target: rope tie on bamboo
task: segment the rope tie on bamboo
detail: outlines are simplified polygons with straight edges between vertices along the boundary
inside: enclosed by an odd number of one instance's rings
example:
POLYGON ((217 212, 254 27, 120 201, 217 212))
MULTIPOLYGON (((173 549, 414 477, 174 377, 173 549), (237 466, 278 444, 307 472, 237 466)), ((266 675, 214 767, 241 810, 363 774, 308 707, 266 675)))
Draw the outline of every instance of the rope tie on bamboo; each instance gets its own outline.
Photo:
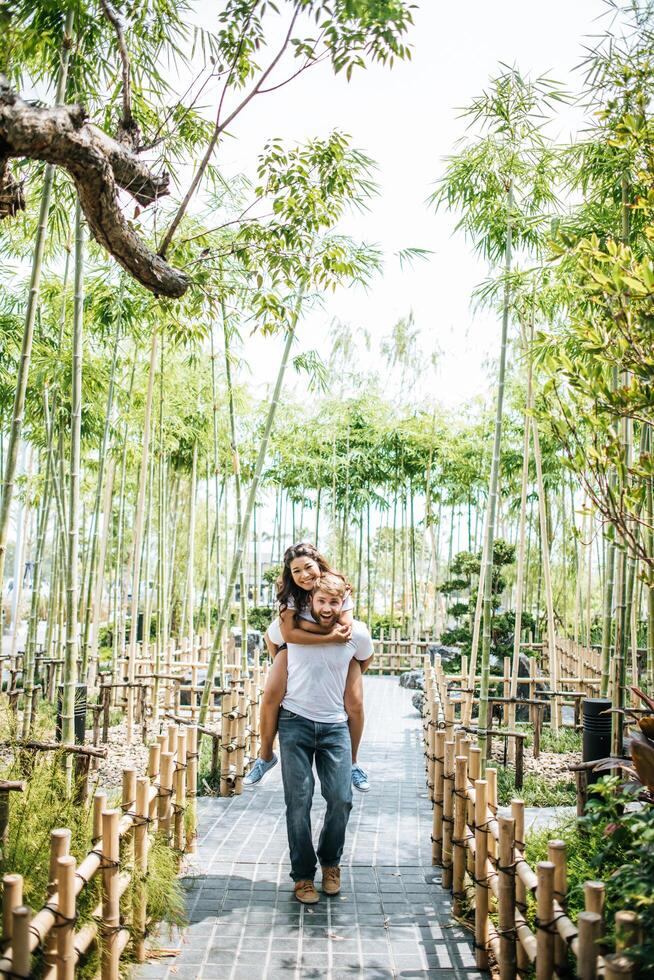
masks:
POLYGON ((158 797, 172 797, 174 790, 172 787, 166 787, 158 786, 158 797))
MULTIPOLYGON (((557 914, 548 922, 543 923, 536 915, 534 919, 536 928, 550 935, 558 935, 558 931, 556 927, 557 922, 563 918, 567 917, 565 912, 562 911, 557 914)), ((576 938, 576 933, 574 935, 570 935, 564 939, 568 945, 576 938)))
POLYGON ((130 801, 132 802, 126 803, 122 803, 121 808, 124 814, 130 816, 134 816, 133 812, 131 812, 131 808, 135 805, 135 800, 130 801))
POLYGON ((177 761, 175 766, 174 771, 175 774, 186 769, 187 768, 185 763, 177 761))
POLYGON ((103 869, 120 868, 120 860, 111 860, 106 857, 102 852, 97 849, 93 849, 88 853, 94 854, 100 858, 100 867, 103 869))
POLYGON ((200 755, 201 754, 197 751, 195 752, 187 752, 187 761, 192 760, 199 759, 200 755))
MULTIPOLYGON (((43 909, 48 910, 55 918, 55 923, 52 928, 57 929, 62 928, 67 925, 75 925, 79 917, 77 912, 71 917, 66 917, 59 910, 57 906, 47 903, 43 907, 43 909)), ((30 925, 29 930, 40 942, 41 938, 39 931, 30 925)))
POLYGON ((153 822, 153 818, 146 815, 140 815, 135 811, 130 810, 125 811, 125 816, 129 816, 132 820, 135 827, 147 825, 153 822))
POLYGON ((455 846, 465 847, 470 840, 474 840, 474 835, 470 833, 463 837, 459 838, 453 837, 451 841, 452 845, 455 846))
POLYGON ((492 873, 482 878, 478 878, 472 873, 468 872, 469 875, 474 884, 487 890, 491 889, 490 880, 492 877, 496 877, 496 873, 492 873))
POLYGON ((4 977, 12 978, 10 980, 30 980, 32 975, 31 973, 27 975, 18 973, 10 968, 3 968, 2 973, 4 977))
POLYGON ((442 837, 434 837, 432 833, 431 838, 431 842, 434 843, 442 843, 442 837))

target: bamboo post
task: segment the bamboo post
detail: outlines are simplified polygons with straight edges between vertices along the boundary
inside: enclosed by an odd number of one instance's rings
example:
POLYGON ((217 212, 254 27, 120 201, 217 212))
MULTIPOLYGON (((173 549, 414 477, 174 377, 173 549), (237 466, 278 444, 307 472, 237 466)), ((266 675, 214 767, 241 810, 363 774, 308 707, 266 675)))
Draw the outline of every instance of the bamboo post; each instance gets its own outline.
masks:
POLYGON ((464 879, 465 878, 467 833, 466 823, 467 805, 467 758, 463 756, 457 756, 455 762, 454 819, 454 830, 452 842, 453 848, 453 912, 454 916, 461 915, 465 898, 464 879))
POLYGON ((13 910, 13 923, 12 928, 13 940, 12 973, 17 977, 29 978, 31 974, 31 958, 29 940, 29 933, 31 917, 31 912, 28 907, 21 905, 13 910))
POLYGON ((514 850, 515 824, 513 818, 500 817, 498 820, 499 834, 498 887, 498 918, 500 950, 499 964, 500 980, 515 980, 516 974, 515 890, 515 871, 514 850))
MULTIPOLYGON (((65 828, 51 830, 50 841, 49 874, 48 883, 46 887, 46 901, 50 901, 53 896, 58 892, 59 859, 69 855, 71 831, 65 828)), ((44 947, 44 962, 49 966, 54 966, 57 961, 57 942, 55 933, 51 931, 45 938, 44 947)))
MULTIPOLYGON (((124 814, 129 814, 134 812, 136 796, 136 784, 137 776, 135 768, 127 768, 122 770, 122 786, 121 809, 124 814)), ((124 849, 126 862, 130 867, 133 866, 133 835, 132 831, 128 831, 124 836, 124 849)))
POLYGON ((427 756, 427 783, 430 800, 434 803, 435 779, 436 734, 437 728, 437 704, 435 700, 431 700, 427 723, 427 738, 426 742, 427 756))
POLYGON ((172 752, 161 752, 158 802, 158 825, 160 830, 169 838, 171 827, 171 798, 173 790, 173 769, 174 757, 172 752))
POLYGON ((188 726, 187 731, 187 758, 186 781, 186 792, 188 799, 189 818, 186 848, 187 853, 197 853, 197 806, 196 802, 197 794, 199 747, 198 730, 196 726, 188 726))
POLYGON ((119 830, 120 810, 110 810, 103 813, 102 824, 103 828, 102 839, 102 931, 101 980, 119 980, 119 958, 118 935, 120 924, 119 893, 119 830))
POLYGON ((236 753, 235 780, 234 791, 236 795, 242 794, 242 781, 244 773, 244 766, 246 742, 246 734, 247 704, 245 692, 242 690, 238 695, 237 715, 236 724, 236 753))
POLYGON ((600 916, 597 912, 581 911, 578 915, 577 922, 578 936, 577 971, 580 980, 596 980, 597 974, 598 944, 602 921, 600 916))
MULTIPOLYGON (((566 846, 563 840, 551 840, 548 844, 548 858, 554 865, 554 897, 561 907, 565 909, 567 889, 566 846)), ((556 972, 563 971, 567 964, 567 950, 566 943, 557 932, 555 936, 555 968, 556 972)))
POLYGON ((445 740, 444 769, 443 804, 442 865, 443 869, 442 882, 444 888, 450 889, 452 885, 452 842, 453 820, 453 791, 454 769, 454 741, 445 740))
POLYGON ((221 700, 221 752, 220 775, 220 796, 225 797, 229 795, 229 785, 228 778, 230 773, 231 725, 230 715, 231 711, 232 696, 231 692, 224 695, 221 700))
POLYGON ((441 865, 443 856, 443 813, 445 733, 439 729, 435 735, 434 789, 434 801, 432 831, 432 864, 441 865))
POLYGON ((487 850, 488 832, 486 825, 487 797, 487 781, 482 779, 476 779, 475 784, 475 871, 474 875, 475 887, 475 957, 477 969, 488 970, 488 927, 489 887, 487 871, 488 848, 487 850))
POLYGON ((604 931, 605 886, 603 882, 597 881, 588 881, 584 883, 584 902, 586 911, 596 913, 600 915, 600 936, 604 931))
POLYGON ((135 931, 134 950, 137 962, 141 963, 145 962, 146 909, 146 899, 145 878, 147 871, 147 865, 150 779, 146 776, 137 778, 136 793, 136 824, 134 832, 134 864, 135 882, 133 904, 133 926, 135 931))
MULTIPOLYGON (((485 777, 487 784, 487 804, 494 818, 497 812, 497 769, 490 767, 486 767, 485 772, 485 777)), ((488 849, 489 857, 494 860, 497 856, 496 842, 493 835, 489 833, 488 840, 488 849)))
POLYGON ((106 808, 107 802, 107 793, 99 790, 94 793, 93 804, 92 837, 93 844, 102 837, 102 814, 106 808))
POLYGON ((58 859, 58 919, 56 932, 57 942, 57 969, 56 974, 57 980, 74 980, 75 973, 76 957, 74 945, 75 933, 76 905, 75 882, 76 859, 70 855, 58 859))
POLYGON ((624 952, 639 942, 639 931, 638 916, 634 911, 628 910, 616 911, 615 918, 615 949, 616 953, 624 952))
POLYGON ((184 825, 186 801, 186 767, 187 737, 186 732, 182 726, 177 736, 177 757, 174 772, 174 791, 175 795, 174 806, 174 841, 175 847, 181 854, 184 849, 184 825))
MULTIPOLYGON (((147 775, 152 785, 157 782, 160 774, 160 763, 161 751, 159 743, 152 743, 149 747, 147 775)), ((152 828, 155 832, 158 827, 158 796, 155 796, 150 803, 149 816, 152 824, 152 828)))
MULTIPOLYGON (((523 855, 525 844, 524 838, 525 834, 524 801, 514 798, 511 802, 511 814, 514 820, 514 846, 516 851, 523 855)), ((527 904, 526 887, 520 876, 515 875, 515 901, 516 907, 526 919, 527 911, 527 904)), ((529 958, 521 942, 518 942, 516 947, 517 963, 518 970, 523 971, 530 965, 529 958)))
MULTIPOLYGON (((482 752, 478 745, 470 745, 469 751, 468 764, 468 782, 474 785, 481 775, 481 764, 482 752)), ((474 839, 475 815, 475 803, 469 798, 467 802, 467 823, 472 832, 472 839, 474 839)), ((467 872, 474 881, 474 872, 475 864, 473 851, 469 846, 467 849, 467 872)))
POLYGON ((554 972, 554 947, 553 900, 555 867, 551 861, 540 861, 537 866, 537 915, 538 919, 537 934, 537 945, 536 976, 537 980, 551 980, 554 972))
POLYGON ((2 936, 3 944, 11 941, 13 933, 13 914, 14 910, 22 905, 23 901, 23 879, 21 875, 17 874, 7 874, 3 876, 3 925, 2 936))
POLYGON ((628 957, 620 953, 609 954, 604 957, 604 980, 632 980, 633 976, 633 963, 628 957))
POLYGON ((177 742, 178 726, 174 723, 170 723, 167 728, 167 751, 171 753, 175 753, 177 742))

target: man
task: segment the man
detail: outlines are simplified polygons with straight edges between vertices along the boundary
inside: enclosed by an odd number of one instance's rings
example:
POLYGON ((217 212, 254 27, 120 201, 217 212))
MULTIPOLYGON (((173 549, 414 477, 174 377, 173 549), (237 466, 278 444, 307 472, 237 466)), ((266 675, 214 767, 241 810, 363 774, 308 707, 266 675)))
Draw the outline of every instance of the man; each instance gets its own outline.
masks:
MULTIPOLYGON (((340 890, 340 862, 352 801, 351 776, 351 744, 343 698, 348 669, 352 657, 360 661, 362 672, 372 660, 373 646, 370 635, 364 624, 354 621, 350 640, 345 643, 310 645, 288 643, 288 675, 287 690, 280 709, 278 729, 286 810, 287 830, 295 897, 304 904, 314 904, 320 899, 313 884, 318 859, 322 867, 322 890, 325 895, 336 895, 340 890), (313 771, 314 759, 321 786, 321 792, 327 804, 324 822, 316 854, 312 840, 311 811, 315 781, 313 771)), ((345 581, 339 575, 325 574, 317 582, 312 594, 311 609, 316 621, 327 628, 333 626, 339 618, 346 591, 345 581)))

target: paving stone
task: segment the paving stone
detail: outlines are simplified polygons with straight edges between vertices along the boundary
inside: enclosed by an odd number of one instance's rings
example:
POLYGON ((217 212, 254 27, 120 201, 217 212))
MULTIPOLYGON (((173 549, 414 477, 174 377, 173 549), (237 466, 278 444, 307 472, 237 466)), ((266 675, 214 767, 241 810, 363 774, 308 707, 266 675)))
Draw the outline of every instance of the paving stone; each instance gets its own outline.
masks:
MULTIPOLYGON (((321 896, 317 907, 303 907, 294 899, 286 836, 280 766, 271 772, 262 785, 230 799, 204 797, 198 800, 199 828, 197 866, 203 873, 192 870, 182 879, 190 924, 183 936, 161 944, 181 946, 179 956, 163 963, 157 961, 134 968, 133 980, 315 980, 395 980, 399 977, 433 977, 437 980, 481 980, 468 935, 451 927, 451 896, 442 890, 440 869, 431 867, 431 807, 426 794, 421 722, 410 703, 411 692, 400 688, 395 678, 365 678, 365 698, 368 718, 363 747, 363 763, 371 775, 371 793, 355 795, 342 864, 342 891, 338 897, 321 896)), ((325 805, 317 785, 313 808, 314 836, 320 833, 325 805)), ((315 880, 320 888, 320 868, 315 880)))

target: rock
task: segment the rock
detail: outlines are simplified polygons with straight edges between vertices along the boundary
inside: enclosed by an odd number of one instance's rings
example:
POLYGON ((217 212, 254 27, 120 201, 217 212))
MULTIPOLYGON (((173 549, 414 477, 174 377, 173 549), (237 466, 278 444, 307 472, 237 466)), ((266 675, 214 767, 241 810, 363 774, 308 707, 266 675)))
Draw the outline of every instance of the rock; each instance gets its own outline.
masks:
POLYGON ((418 713, 422 715, 424 700, 424 694, 422 691, 418 691, 412 695, 412 703, 418 712, 418 713))
POLYGON ((460 648, 455 646, 447 646, 439 644, 431 644, 426 648, 433 664, 434 656, 439 655, 444 664, 449 662, 460 656, 461 652, 460 648))
POLYGON ((407 689, 418 690, 424 690, 424 672, 421 670, 413 670, 405 672, 400 675, 399 682, 400 686, 407 689))

